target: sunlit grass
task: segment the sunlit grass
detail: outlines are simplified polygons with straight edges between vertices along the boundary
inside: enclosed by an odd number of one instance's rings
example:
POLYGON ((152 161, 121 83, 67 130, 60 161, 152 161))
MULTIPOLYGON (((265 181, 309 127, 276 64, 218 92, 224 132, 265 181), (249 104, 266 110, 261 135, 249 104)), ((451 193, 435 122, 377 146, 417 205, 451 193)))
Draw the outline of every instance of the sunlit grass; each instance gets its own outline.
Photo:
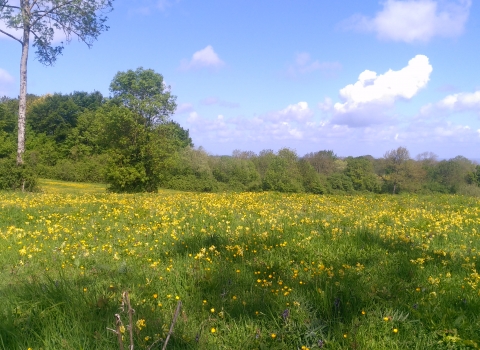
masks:
MULTIPOLYGON (((168 349, 388 349, 443 349, 478 348, 480 323, 480 292, 479 257, 480 203, 479 199, 456 196, 394 196, 386 195, 346 196, 284 195, 273 193, 207 194, 163 192, 156 194, 119 195, 106 193, 105 188, 86 185, 76 192, 66 183, 42 182, 52 189, 36 194, 1 193, 0 201, 0 349, 117 349, 116 336, 107 328, 114 328, 114 315, 119 312, 122 292, 128 289, 134 310, 135 349, 146 349, 155 342, 161 347, 168 331, 177 302, 181 299, 183 307, 168 349)), ((123 321, 127 325, 126 315, 121 313, 123 321)))
POLYGON ((107 186, 103 184, 86 183, 70 182, 58 180, 44 179, 40 179, 39 182, 40 191, 46 193, 80 194, 84 194, 105 193, 107 186))

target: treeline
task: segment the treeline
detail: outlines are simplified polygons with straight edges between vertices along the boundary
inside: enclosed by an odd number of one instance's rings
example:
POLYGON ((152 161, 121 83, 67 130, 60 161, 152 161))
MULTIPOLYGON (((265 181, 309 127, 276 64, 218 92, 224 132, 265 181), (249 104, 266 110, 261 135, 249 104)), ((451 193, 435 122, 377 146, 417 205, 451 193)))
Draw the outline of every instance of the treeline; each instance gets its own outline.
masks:
POLYGON ((160 187, 180 190, 213 192, 220 191, 256 191, 305 192, 320 194, 364 192, 385 193, 413 192, 420 193, 456 193, 480 195, 480 166, 461 156, 441 161, 434 153, 423 153, 412 159, 407 149, 402 147, 389 151, 380 159, 369 156, 340 158, 329 149, 300 156, 287 147, 278 151, 265 150, 258 153, 235 150, 231 156, 211 156, 201 148, 194 148, 189 132, 169 118, 176 108, 175 99, 163 83, 163 77, 154 71, 140 69, 117 74, 109 87, 113 95, 107 98, 98 92, 79 92, 39 96, 29 95, 27 105, 27 125, 25 163, 22 176, 18 176, 19 169, 15 162, 18 107, 18 99, 0 98, 0 189, 24 187, 27 178, 27 189, 34 189, 36 177, 82 182, 95 182, 108 183, 110 191, 121 192, 155 191, 160 187))

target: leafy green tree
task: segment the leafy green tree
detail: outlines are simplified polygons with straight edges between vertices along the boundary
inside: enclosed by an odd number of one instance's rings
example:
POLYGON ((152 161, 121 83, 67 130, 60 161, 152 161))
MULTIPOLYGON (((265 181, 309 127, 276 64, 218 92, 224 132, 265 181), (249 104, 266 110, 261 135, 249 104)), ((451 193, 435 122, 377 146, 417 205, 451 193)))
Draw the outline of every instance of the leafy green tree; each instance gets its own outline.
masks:
POLYGON ((263 188, 266 190, 270 190, 282 192, 305 192, 302 183, 302 178, 298 166, 298 156, 295 152, 287 148, 283 148, 272 158, 265 173, 263 180, 263 188))
POLYGON ((215 179, 209 163, 209 155, 201 146, 197 149, 189 147, 187 147, 180 150, 177 157, 175 157, 175 163, 171 168, 169 174, 170 176, 162 182, 162 186, 173 189, 188 191, 213 192, 218 190, 218 183, 215 179))
POLYGON ((260 151, 259 155, 252 158, 253 163, 254 162, 255 166, 261 177, 262 181, 265 177, 267 171, 270 164, 276 156, 275 155, 274 151, 270 149, 266 149, 268 150, 264 150, 260 151))
POLYGON ((406 148, 402 147, 398 147, 397 149, 391 150, 386 152, 384 156, 384 170, 383 179, 392 189, 392 193, 395 194, 399 186, 405 184, 409 179, 409 173, 408 169, 407 162, 410 158, 409 152, 406 148))
POLYGON ((83 111, 90 110, 95 110, 99 108, 103 105, 104 101, 103 95, 99 91, 95 91, 91 93, 80 91, 75 91, 69 95, 75 104, 80 107, 83 111))
POLYGON ((189 135, 189 130, 183 129, 180 124, 174 121, 168 121, 157 126, 159 132, 165 134, 163 135, 168 135, 171 140, 176 143, 179 148, 184 148, 188 147, 193 148, 194 146, 191 138, 189 135))
POLYGON ((334 193, 339 192, 347 192, 349 193, 354 191, 353 183, 352 182, 351 178, 346 175, 343 173, 336 172, 331 175, 327 178, 327 180, 329 187, 334 193))
POLYGON ((318 194, 324 194, 328 192, 327 190, 326 179, 324 175, 320 175, 306 159, 300 159, 298 163, 298 167, 302 178, 302 183, 304 188, 306 192, 318 194))
POLYGON ((236 158, 227 156, 222 156, 220 157, 210 157, 210 165, 213 175, 217 181, 227 184, 229 189, 240 191, 249 190, 258 190, 261 186, 260 176, 255 167, 254 163, 249 159, 236 158))
POLYGON ((124 107, 115 106, 111 106, 103 111, 104 122, 100 140, 100 144, 109 149, 109 163, 107 166, 107 171, 106 178, 111 190, 117 192, 134 192, 144 190, 147 177, 142 159, 143 149, 145 145, 145 129, 142 124, 141 117, 124 107))
POLYGON ((54 95, 47 95, 33 102, 28 109, 28 125, 37 133, 42 133, 53 138, 57 142, 63 142, 67 137, 72 128, 76 126, 78 116, 81 114, 83 109, 75 103, 73 99, 69 96, 55 93, 54 95))
POLYGON ((331 150, 325 150, 312 153, 307 153, 304 157, 313 167, 318 173, 323 175, 328 176, 335 172, 336 170, 335 162, 338 158, 335 153, 331 150))
POLYGON ((105 24, 106 18, 100 11, 112 9, 112 0, 21 0, 19 5, 17 1, 9 0, 0 0, 0 20, 6 24, 6 30, 0 29, 1 33, 15 40, 21 44, 22 50, 20 65, 20 91, 18 121, 18 137, 17 164, 23 164, 23 156, 25 149, 26 104, 27 92, 27 66, 30 44, 30 37, 33 36, 33 45, 36 49, 37 59, 43 64, 52 65, 63 50, 63 42, 56 46, 52 46, 55 32, 63 32, 68 43, 74 35, 90 47, 102 31, 109 29, 105 24), (20 30, 21 36, 16 35, 14 31, 9 33, 8 29, 16 31, 20 30))
POLYGON ((446 188, 449 192, 453 193, 457 193, 460 188, 465 185, 472 182, 472 177, 476 172, 476 167, 471 161, 466 158, 462 156, 457 156, 457 157, 439 162, 436 168, 435 180, 446 188))
POLYGON ((345 170, 345 175, 351 179, 353 186, 354 190, 360 191, 379 192, 381 189, 381 183, 379 177, 374 173, 374 169, 372 161, 365 157, 359 157, 355 158, 349 157, 347 160, 347 166, 345 170))
POLYGON ((4 98, 3 101, 0 101, 0 130, 1 130, 7 133, 12 133, 15 131, 16 123, 16 117, 15 113, 11 110, 11 105, 16 103, 12 99, 4 98))
POLYGON ((112 115, 113 120, 107 123, 112 129, 110 140, 114 146, 111 151, 113 161, 107 178, 113 191, 156 191, 161 181, 159 172, 166 157, 162 152, 167 148, 172 148, 172 153, 176 150, 170 141, 162 144, 160 135, 165 135, 165 130, 169 128, 173 135, 178 137, 178 142, 181 143, 181 137, 188 143, 188 135, 182 134, 174 124, 167 126, 162 126, 174 112, 176 107, 176 96, 173 96, 163 82, 163 76, 150 69, 145 70, 141 67, 134 71, 118 72, 113 79, 110 85, 110 90, 112 94, 112 103, 117 104, 119 109, 112 115), (129 115, 125 110, 130 111, 129 115))
POLYGON ((154 125, 166 122, 176 109, 176 96, 171 95, 169 89, 164 83, 163 76, 150 69, 144 69, 140 67, 135 70, 129 70, 126 72, 118 72, 113 79, 110 85, 110 90, 114 99, 134 112, 142 116, 146 127, 153 127, 154 125))

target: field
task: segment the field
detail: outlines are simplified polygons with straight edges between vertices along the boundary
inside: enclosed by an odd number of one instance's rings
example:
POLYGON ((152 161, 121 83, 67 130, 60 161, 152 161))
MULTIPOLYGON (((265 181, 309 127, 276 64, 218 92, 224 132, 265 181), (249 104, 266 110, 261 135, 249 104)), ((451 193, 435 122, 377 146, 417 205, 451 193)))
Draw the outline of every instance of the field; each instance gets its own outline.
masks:
POLYGON ((170 328, 178 302, 182 303, 167 349, 459 349, 478 348, 480 343, 480 240, 480 201, 476 198, 443 195, 423 196, 362 195, 352 196, 283 195, 275 193, 207 194, 166 192, 130 195, 105 194, 103 187, 43 181, 44 192, 32 194, 0 192, 0 349, 121 349, 115 331, 115 314, 119 314, 123 325, 119 326, 125 349, 130 345, 129 323, 136 349, 161 349, 170 328), (122 297, 123 291, 128 291, 134 312, 131 323, 122 297))

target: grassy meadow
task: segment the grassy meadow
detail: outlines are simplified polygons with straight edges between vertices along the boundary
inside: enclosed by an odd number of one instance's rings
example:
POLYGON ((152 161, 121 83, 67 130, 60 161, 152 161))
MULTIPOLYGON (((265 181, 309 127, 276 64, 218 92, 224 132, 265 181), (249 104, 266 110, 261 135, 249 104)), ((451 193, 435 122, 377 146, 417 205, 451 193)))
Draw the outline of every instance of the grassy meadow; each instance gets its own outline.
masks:
POLYGON ((42 180, 43 192, 31 194, 0 192, 0 349, 121 349, 117 338, 115 313, 122 319, 118 326, 126 350, 130 343, 129 324, 136 349, 162 349, 178 303, 182 303, 167 349, 466 349, 480 347, 480 335, 480 199, 449 195, 421 196, 383 195, 327 196, 301 194, 255 193, 212 194, 168 192, 129 195, 107 194, 104 187, 97 185, 73 184, 42 180), (121 295, 127 290, 134 311, 131 322, 121 295))

